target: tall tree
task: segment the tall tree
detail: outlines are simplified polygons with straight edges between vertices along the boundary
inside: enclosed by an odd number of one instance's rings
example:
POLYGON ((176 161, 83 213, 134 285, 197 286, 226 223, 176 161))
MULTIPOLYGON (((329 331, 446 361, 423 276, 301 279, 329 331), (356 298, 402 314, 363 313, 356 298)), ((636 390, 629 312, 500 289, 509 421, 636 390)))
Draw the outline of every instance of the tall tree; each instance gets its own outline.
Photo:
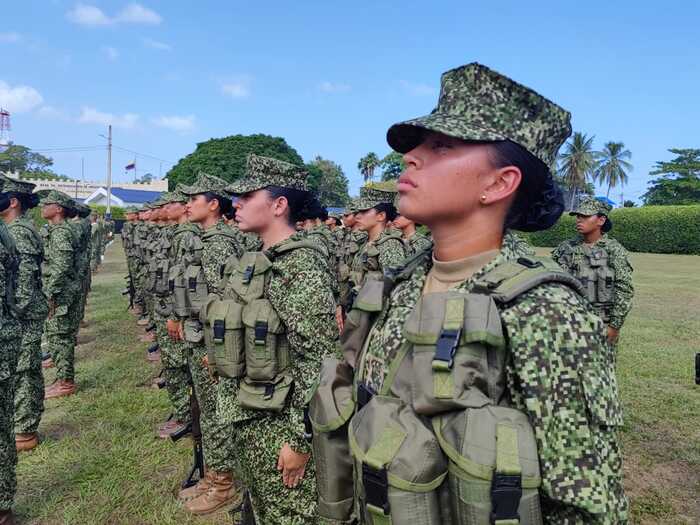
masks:
POLYGON ((53 164, 53 160, 39 153, 33 152, 26 146, 10 143, 6 149, 0 153, 0 169, 9 172, 17 172, 21 173, 39 171, 48 171, 53 164))
POLYGON ((580 132, 575 132, 569 141, 566 143, 564 152, 560 155, 559 160, 560 164, 559 169, 561 176, 571 191, 571 195, 570 208, 573 208, 577 195, 585 186, 589 178, 593 178, 598 166, 597 154, 593 149, 593 144, 594 136, 589 137, 585 134, 580 132))
POLYGON ((320 202, 325 206, 345 206, 349 200, 348 187, 348 180, 340 166, 336 163, 318 156, 313 161, 307 164, 307 168, 309 172, 309 186, 317 192, 320 202))
POLYGON ((248 154, 252 153, 275 158, 299 165, 303 165, 303 160, 296 150, 287 144, 283 138, 260 134, 253 135, 236 135, 213 139, 198 144, 194 152, 182 158, 166 175, 169 182, 169 190, 174 189, 177 183, 190 184, 197 176, 198 172, 202 171, 228 181, 233 181, 244 176, 248 154))
POLYGON ((631 152, 625 148, 624 143, 611 141, 606 143, 598 156, 599 164, 595 176, 599 182, 608 186, 606 196, 609 197, 610 189, 619 185, 624 186, 628 181, 628 172, 633 171, 633 165, 627 160, 631 158, 631 152))
POLYGON ((650 175, 661 175, 649 182, 651 188, 641 197, 647 205, 674 205, 696 204, 700 203, 700 149, 676 149, 667 150, 677 156, 670 161, 658 161, 654 170, 650 171, 650 175))
POLYGON ((380 163, 380 166, 382 170, 382 181, 398 179, 398 178, 405 168, 405 164, 403 160, 403 155, 397 152, 393 151, 383 158, 380 163))
POLYGON ((373 179, 375 170, 380 165, 380 160, 375 152, 371 152, 366 155, 359 160, 358 164, 358 168, 362 175, 365 182, 369 181, 373 179))

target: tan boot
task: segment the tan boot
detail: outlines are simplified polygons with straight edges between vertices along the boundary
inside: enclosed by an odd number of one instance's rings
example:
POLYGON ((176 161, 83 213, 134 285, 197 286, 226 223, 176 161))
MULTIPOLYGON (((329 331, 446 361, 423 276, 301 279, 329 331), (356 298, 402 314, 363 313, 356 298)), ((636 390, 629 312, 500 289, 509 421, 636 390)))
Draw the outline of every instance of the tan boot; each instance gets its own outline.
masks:
POLYGON ((28 451, 34 449, 38 444, 38 437, 36 432, 32 433, 19 433, 15 435, 15 439, 16 447, 17 452, 28 451))
POLYGON ((194 514, 201 515, 209 514, 227 505, 240 503, 243 493, 238 482, 235 481, 231 473, 214 472, 211 486, 207 492, 196 498, 190 500, 185 503, 185 509, 194 514))
POLYGON ((16 525, 13 514, 11 510, 0 510, 0 525, 16 525))
POLYGON ((178 499, 182 501, 188 501, 198 497, 206 493, 211 486, 213 479, 214 472, 210 470, 207 470, 204 477, 197 482, 194 486, 183 489, 178 493, 178 499))
POLYGON ((76 391, 76 386, 73 381, 61 380, 57 380, 46 390, 44 399, 50 399, 69 396, 74 394, 76 391))

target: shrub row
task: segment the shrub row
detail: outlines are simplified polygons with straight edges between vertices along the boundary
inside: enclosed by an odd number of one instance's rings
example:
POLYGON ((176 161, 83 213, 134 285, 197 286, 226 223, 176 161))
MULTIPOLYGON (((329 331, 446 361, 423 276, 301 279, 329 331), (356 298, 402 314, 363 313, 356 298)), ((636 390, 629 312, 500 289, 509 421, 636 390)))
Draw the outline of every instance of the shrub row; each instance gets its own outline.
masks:
MULTIPOLYGON (((700 255, 700 205, 689 205, 687 206, 645 206, 638 208, 623 208, 612 210, 610 217, 614 225, 609 235, 619 241, 627 250, 635 252, 700 255)), ((547 247, 554 247, 564 240, 576 235, 574 218, 565 213, 553 227, 546 231, 524 234, 534 246, 547 247)))

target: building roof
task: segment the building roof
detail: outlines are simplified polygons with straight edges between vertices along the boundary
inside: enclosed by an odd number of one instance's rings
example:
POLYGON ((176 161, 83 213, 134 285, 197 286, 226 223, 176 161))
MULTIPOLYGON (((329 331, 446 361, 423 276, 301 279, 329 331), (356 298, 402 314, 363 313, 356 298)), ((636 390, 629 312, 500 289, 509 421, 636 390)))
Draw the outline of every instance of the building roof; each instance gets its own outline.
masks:
POLYGON ((111 190, 112 195, 125 202, 136 204, 141 204, 156 200, 163 193, 158 191, 138 190, 128 189, 113 187, 111 190))

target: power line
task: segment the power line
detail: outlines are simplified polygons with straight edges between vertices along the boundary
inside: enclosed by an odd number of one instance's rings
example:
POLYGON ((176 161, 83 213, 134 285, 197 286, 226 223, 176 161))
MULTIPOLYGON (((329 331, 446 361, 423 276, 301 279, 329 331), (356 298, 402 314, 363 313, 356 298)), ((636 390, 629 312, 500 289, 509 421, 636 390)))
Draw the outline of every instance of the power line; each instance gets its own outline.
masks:
POLYGON ((175 164, 174 162, 159 158, 152 155, 142 153, 132 150, 113 145, 113 148, 122 151, 130 153, 140 157, 144 157, 152 159, 169 164, 175 164))

